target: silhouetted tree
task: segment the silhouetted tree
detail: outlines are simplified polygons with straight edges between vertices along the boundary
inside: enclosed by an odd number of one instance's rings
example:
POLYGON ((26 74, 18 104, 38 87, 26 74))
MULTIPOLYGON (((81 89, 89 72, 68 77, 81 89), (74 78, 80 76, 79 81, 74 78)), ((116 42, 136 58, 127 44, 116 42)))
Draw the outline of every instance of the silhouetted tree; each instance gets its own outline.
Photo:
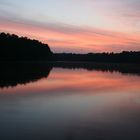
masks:
POLYGON ((0 36, 0 60, 3 61, 27 61, 32 60, 30 61, 39 60, 50 60, 52 55, 52 53, 48 45, 46 44, 44 44, 36 40, 32 40, 27 38, 28 37, 19 37, 16 35, 12 34, 1 33, 0 36))

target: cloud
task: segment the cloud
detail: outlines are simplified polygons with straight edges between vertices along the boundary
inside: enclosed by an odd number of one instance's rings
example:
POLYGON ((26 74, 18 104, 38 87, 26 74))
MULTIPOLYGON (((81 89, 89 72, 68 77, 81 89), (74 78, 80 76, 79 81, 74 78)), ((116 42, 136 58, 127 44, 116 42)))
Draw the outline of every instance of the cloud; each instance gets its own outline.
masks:
MULTIPOLYGON (((100 27, 77 24, 66 23, 64 20, 60 21, 55 20, 45 14, 45 19, 35 18, 28 16, 26 12, 24 13, 17 12, 16 5, 7 1, 0 0, 0 31, 15 33, 19 35, 26 36, 33 38, 38 39, 44 42, 49 43, 53 50, 62 51, 64 50, 71 51, 87 52, 92 51, 110 51, 133 50, 140 50, 140 35, 139 28, 140 24, 138 24, 140 20, 138 20, 140 16, 139 8, 140 4, 139 1, 133 0, 135 1, 129 0, 119 1, 113 0, 93 0, 95 1, 90 0, 86 1, 87 0, 83 0, 80 4, 83 2, 90 6, 89 3, 95 6, 91 6, 95 11, 95 13, 99 11, 98 17, 102 15, 105 19, 103 20, 108 20, 113 28, 104 28, 100 27), (113 24, 112 21, 117 21, 116 23, 120 22, 124 25, 119 27, 118 24, 113 24), (130 27, 126 25, 134 23, 136 24, 130 27), (129 30, 128 32, 124 32, 124 30, 129 30), (11 4, 15 9, 10 7, 11 4), (112 8, 108 8, 111 4, 112 8), (8 10, 6 9, 9 4, 8 10)), ((107 22, 101 22, 99 24, 103 25, 107 22)), ((92 18, 96 20, 96 16, 92 18)), ((79 19, 77 16, 77 20, 79 19)), ((88 22, 91 20, 87 21, 88 22)))
POLYGON ((3 20, 2 22, 1 20, 0 30, 6 31, 19 34, 25 36, 23 35, 28 36, 37 39, 39 39, 49 44, 53 50, 60 52, 63 52, 63 50, 71 52, 75 52, 75 51, 79 52, 81 51, 85 52, 94 51, 98 52, 107 51, 113 51, 132 50, 136 50, 140 49, 140 44, 138 43, 140 39, 139 37, 133 35, 133 36, 127 34, 116 32, 111 31, 107 31, 99 29, 87 27, 82 27, 60 23, 45 23, 47 24, 37 22, 21 20, 16 21, 12 20, 3 20))

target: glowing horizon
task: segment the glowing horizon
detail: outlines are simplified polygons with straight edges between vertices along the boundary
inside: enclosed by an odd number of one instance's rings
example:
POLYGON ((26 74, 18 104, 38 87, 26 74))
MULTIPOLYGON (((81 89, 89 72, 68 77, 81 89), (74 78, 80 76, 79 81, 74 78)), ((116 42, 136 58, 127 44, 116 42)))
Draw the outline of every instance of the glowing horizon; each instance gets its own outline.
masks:
POLYGON ((30 0, 28 3, 24 1, 20 0, 15 0, 14 2, 11 0, 0 0, 0 32, 5 32, 12 33, 16 34, 20 36, 28 36, 26 37, 37 39, 49 45, 52 51, 57 52, 76 52, 80 53, 95 52, 109 52, 132 51, 140 51, 140 1, 136 0, 124 0, 123 2, 120 0, 117 1, 113 0, 78 0, 30 0))

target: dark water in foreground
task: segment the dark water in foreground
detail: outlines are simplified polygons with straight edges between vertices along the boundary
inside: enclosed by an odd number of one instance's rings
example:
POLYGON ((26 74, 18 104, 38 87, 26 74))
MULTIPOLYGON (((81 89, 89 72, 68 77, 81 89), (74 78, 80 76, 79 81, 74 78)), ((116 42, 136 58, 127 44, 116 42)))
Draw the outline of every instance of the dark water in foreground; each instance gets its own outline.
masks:
MULTIPOLYGON (((19 77, 20 73, 17 73, 17 78, 11 80, 9 77, 13 78, 10 73, 6 78, 1 75, 3 79, 1 80, 0 97, 0 139, 3 140, 139 140, 140 138, 140 75, 124 74, 116 71, 112 72, 108 71, 96 70, 73 69, 53 68, 48 68, 49 72, 41 76, 36 75, 29 73, 25 73, 31 78, 35 77, 31 81, 23 76, 19 77), (22 81, 18 80, 18 76, 22 81)), ((15 72, 13 76, 16 76, 15 72)))

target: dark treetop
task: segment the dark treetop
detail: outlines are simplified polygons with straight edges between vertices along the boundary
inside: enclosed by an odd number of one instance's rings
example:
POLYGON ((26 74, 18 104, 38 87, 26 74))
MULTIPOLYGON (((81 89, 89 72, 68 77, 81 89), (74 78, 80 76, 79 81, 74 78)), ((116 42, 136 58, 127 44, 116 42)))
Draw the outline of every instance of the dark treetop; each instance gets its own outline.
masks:
POLYGON ((3 61, 24 61, 45 60, 49 60, 51 57, 52 53, 48 45, 46 44, 44 44, 36 40, 32 40, 27 38, 28 37, 19 37, 16 35, 12 34, 0 33, 0 60, 3 61))

